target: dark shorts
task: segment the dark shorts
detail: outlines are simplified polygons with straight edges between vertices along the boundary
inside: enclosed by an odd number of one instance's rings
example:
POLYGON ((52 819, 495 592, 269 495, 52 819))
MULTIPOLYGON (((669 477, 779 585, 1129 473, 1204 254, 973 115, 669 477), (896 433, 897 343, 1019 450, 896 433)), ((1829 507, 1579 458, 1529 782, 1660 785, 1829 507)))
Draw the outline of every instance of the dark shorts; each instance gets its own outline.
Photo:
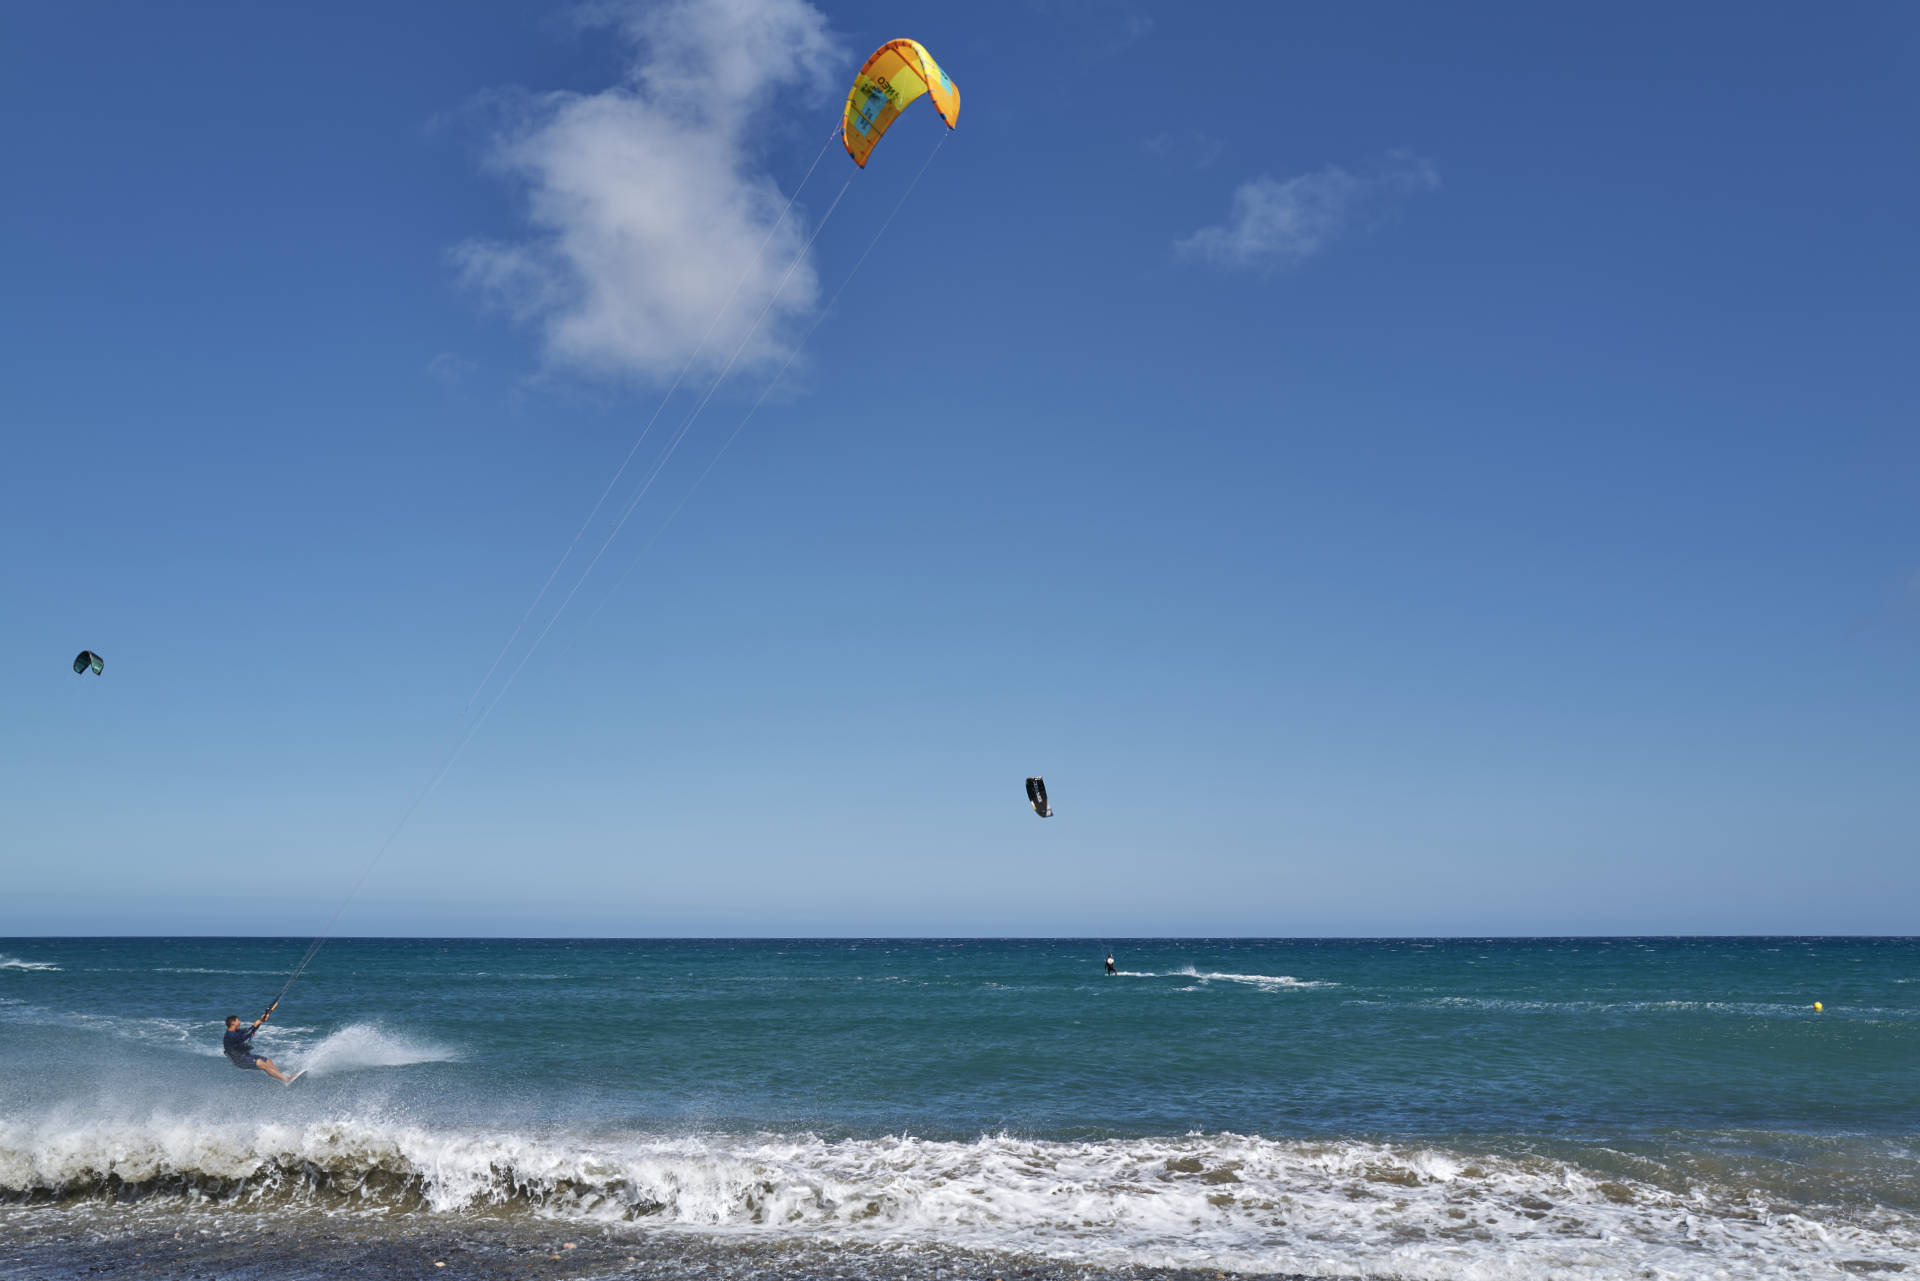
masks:
POLYGON ((246 1069, 255 1069, 259 1067, 260 1059, 250 1054, 230 1054, 227 1056, 235 1068, 246 1069))

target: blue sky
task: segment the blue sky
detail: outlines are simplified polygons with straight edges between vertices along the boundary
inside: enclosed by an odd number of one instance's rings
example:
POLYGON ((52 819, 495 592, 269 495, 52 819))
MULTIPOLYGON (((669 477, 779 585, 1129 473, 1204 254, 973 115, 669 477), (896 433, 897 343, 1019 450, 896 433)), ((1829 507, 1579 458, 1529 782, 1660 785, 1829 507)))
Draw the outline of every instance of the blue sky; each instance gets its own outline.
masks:
POLYGON ((797 0, 691 0, 671 5, 341 4, 303 14, 243 4, 18 11, 0 48, 6 199, 0 202, 0 454, 1 933, 313 933, 465 730, 459 713, 680 369, 688 375, 484 694, 485 721, 340 919, 349 934, 1276 934, 1912 931, 1920 903, 1920 531, 1919 178, 1911 156, 1920 19, 1909 6, 1631 5, 1583 15, 1536 6, 1027 4, 809 6, 797 0), (884 237, 875 235, 944 132, 918 103, 858 173, 834 145, 774 227, 832 127, 861 56, 903 33, 929 46, 963 91, 963 115, 884 237), (742 354, 561 616, 552 612, 733 350, 742 354), (789 356, 794 366, 696 490, 694 482, 789 356), (1047 776, 1059 817, 1035 820, 1021 795, 1027 773, 1047 776), (106 656, 99 680, 68 672, 82 646, 106 656))

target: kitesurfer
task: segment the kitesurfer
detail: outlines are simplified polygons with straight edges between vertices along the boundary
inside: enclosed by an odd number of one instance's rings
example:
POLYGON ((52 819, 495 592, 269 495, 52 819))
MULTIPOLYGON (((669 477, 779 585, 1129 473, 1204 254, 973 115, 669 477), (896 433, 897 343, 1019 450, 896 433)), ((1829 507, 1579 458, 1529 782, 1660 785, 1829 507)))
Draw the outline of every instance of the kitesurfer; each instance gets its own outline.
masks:
POLYGON ((1105 965, 1105 973, 1110 976, 1118 974, 1113 955, 1109 953, 1106 958, 1105 965))
POLYGON ((268 1016, 264 1014, 250 1026, 242 1030, 238 1016, 228 1015, 225 1022, 224 1052, 235 1067, 243 1069, 257 1069, 284 1083, 290 1083, 291 1079, 282 1073, 270 1058, 256 1056, 251 1053, 250 1041, 268 1016))

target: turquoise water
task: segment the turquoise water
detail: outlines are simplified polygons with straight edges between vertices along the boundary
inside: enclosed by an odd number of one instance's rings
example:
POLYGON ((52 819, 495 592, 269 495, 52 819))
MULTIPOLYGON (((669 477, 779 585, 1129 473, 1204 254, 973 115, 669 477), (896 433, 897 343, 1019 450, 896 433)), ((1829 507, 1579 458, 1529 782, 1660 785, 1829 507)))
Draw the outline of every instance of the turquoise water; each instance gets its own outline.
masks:
POLYGON ((219 1015, 258 1013, 299 956, 304 940, 0 940, 0 1192, 20 1204, 71 1207, 133 1186, 145 1206, 293 1205, 315 1213, 572 1216, 631 1229, 936 1244, 1098 1262, 1390 1276, 1843 1275, 1920 1260, 1920 939, 580 941, 339 940, 326 947, 256 1046, 307 1077, 287 1089, 219 1058, 219 1015))

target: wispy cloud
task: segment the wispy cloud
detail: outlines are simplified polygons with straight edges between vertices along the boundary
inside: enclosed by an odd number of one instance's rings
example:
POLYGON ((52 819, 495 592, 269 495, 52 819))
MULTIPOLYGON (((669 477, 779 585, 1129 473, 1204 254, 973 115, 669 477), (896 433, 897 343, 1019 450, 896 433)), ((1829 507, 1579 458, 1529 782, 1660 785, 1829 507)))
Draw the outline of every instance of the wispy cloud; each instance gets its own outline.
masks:
POLYGON ((450 387, 465 381, 478 367, 476 363, 454 352, 440 352, 427 363, 426 370, 433 377, 450 387))
POLYGON ((1161 131, 1147 137, 1143 144, 1148 152, 1159 158, 1169 160, 1197 170, 1210 166, 1224 154, 1226 147, 1224 140, 1200 130, 1188 129, 1176 131, 1161 131))
POLYGON ((773 229, 788 198, 758 163, 752 133, 779 92, 825 90, 838 52, 822 13, 803 0, 675 0, 649 5, 626 0, 585 9, 587 21, 617 33, 631 51, 625 82, 595 94, 553 93, 527 101, 517 122, 494 140, 492 166, 525 186, 528 232, 515 240, 467 241, 453 255, 465 283, 539 329, 548 361, 594 372, 666 380, 694 359, 697 372, 715 373, 743 341, 742 368, 784 359, 791 349, 793 322, 815 306, 818 283, 810 261, 801 261, 776 299, 780 278, 803 249, 807 235, 798 216, 773 229), (755 318, 772 302, 766 323, 749 339, 755 318), (745 279, 724 315, 720 311, 744 271, 745 279))
POLYGON ((1398 153, 1359 173, 1334 166, 1280 181, 1266 175, 1244 183, 1234 192, 1226 222, 1203 228, 1174 243, 1178 256, 1222 268, 1270 272, 1290 267, 1318 254, 1355 223, 1407 195, 1439 187, 1438 173, 1429 161, 1398 153))
POLYGON ((1896 575, 1884 585, 1877 599, 1864 606, 1852 619, 1848 632, 1854 640, 1893 641, 1904 647, 1920 635, 1920 567, 1896 575))
POLYGON ((1137 0, 1037 0, 1036 9, 1057 21, 1098 56, 1112 55, 1150 35, 1154 29, 1154 20, 1137 0))
POLYGON ((1889 593, 1893 613, 1903 625, 1910 626, 1920 623, 1920 568, 1908 572, 1896 579, 1889 593))

